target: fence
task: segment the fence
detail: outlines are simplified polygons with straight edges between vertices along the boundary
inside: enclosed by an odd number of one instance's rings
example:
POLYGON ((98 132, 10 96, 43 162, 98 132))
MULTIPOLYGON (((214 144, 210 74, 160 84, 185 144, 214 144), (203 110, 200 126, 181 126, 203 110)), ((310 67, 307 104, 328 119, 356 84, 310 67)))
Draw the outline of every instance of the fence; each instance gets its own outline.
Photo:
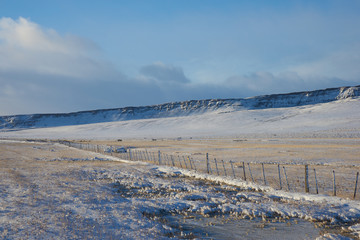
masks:
POLYGON ((207 153, 204 158, 195 159, 192 155, 172 155, 159 151, 152 151, 145 149, 128 148, 104 145, 98 145, 66 141, 61 141, 61 143, 71 147, 92 151, 121 158, 126 160, 143 161, 159 165, 163 165, 176 167, 214 175, 221 176, 248 181, 282 190, 293 192, 302 192, 316 194, 325 194, 355 199, 359 198, 357 192, 359 173, 359 169, 353 166, 337 166, 334 170, 334 166, 322 165, 307 165, 268 163, 259 163, 240 161, 227 161, 211 158, 207 153))

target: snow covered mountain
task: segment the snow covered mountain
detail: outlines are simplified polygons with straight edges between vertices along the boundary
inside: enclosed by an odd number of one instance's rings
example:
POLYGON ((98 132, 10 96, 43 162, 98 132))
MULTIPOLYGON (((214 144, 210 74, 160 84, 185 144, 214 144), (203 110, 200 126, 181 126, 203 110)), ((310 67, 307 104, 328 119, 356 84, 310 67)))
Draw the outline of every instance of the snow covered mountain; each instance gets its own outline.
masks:
POLYGON ((57 114, 40 114, 22 115, 4 116, 0 117, 0 129, 7 130, 64 126, 98 123, 132 120, 188 116, 217 111, 228 112, 243 110, 255 110, 273 108, 284 108, 318 104, 321 103, 326 103, 342 99, 360 97, 359 85, 354 87, 348 87, 334 88, 312 91, 283 94, 265 95, 242 99, 220 99, 198 100, 160 104, 151 106, 129 107, 113 109, 108 109, 57 114))

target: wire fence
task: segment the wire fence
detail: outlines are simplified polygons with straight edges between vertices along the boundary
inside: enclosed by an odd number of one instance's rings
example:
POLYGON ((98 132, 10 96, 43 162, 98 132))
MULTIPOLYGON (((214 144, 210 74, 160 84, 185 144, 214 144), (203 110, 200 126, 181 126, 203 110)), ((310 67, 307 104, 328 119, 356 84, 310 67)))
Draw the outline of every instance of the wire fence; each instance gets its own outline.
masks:
POLYGON ((266 186, 270 186, 276 189, 292 192, 300 192, 316 194, 321 194, 337 196, 359 200, 360 198, 357 193, 360 167, 343 165, 337 166, 326 165, 294 164, 264 163, 229 160, 225 161, 219 159, 213 158, 207 154, 202 159, 198 156, 195 158, 189 154, 174 155, 163 152, 145 149, 140 149, 128 147, 123 147, 74 142, 68 141, 61 141, 61 143, 70 147, 86 150, 108 155, 127 160, 148 162, 153 164, 169 166, 196 171, 202 173, 207 173, 212 175, 244 180, 266 186))

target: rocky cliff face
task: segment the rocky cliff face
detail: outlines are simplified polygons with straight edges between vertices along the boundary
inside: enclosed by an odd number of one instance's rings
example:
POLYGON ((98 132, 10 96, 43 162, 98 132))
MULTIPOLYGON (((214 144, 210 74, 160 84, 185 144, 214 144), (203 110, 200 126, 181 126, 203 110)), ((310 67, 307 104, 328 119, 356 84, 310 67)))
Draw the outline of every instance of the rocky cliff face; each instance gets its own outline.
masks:
POLYGON ((42 114, 22 115, 4 116, 0 117, 0 129, 7 130, 11 130, 28 128, 47 127, 85 124, 129 120, 169 117, 181 116, 185 116, 193 114, 199 114, 210 111, 214 111, 224 109, 231 109, 232 111, 258 109, 291 107, 330 102, 342 99, 360 97, 360 85, 353 87, 334 88, 321 90, 283 94, 266 95, 242 99, 220 99, 196 100, 163 104, 150 106, 132 107, 87 111, 59 114, 42 114))

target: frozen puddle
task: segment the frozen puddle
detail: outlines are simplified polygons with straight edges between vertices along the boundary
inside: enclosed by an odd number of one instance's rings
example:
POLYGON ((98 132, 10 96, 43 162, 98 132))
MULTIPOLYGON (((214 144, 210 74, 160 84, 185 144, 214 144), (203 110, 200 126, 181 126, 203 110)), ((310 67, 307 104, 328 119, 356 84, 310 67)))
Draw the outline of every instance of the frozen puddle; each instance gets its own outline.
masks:
POLYGON ((234 218, 230 216, 224 216, 217 218, 212 217, 210 218, 204 217, 200 215, 194 215, 190 218, 185 218, 177 216, 166 217, 169 222, 169 224, 182 230, 182 233, 180 237, 191 237, 205 239, 275 239, 316 239, 320 234, 320 229, 314 227, 314 224, 300 219, 291 219, 284 222, 265 222, 258 218, 251 220, 234 218))

